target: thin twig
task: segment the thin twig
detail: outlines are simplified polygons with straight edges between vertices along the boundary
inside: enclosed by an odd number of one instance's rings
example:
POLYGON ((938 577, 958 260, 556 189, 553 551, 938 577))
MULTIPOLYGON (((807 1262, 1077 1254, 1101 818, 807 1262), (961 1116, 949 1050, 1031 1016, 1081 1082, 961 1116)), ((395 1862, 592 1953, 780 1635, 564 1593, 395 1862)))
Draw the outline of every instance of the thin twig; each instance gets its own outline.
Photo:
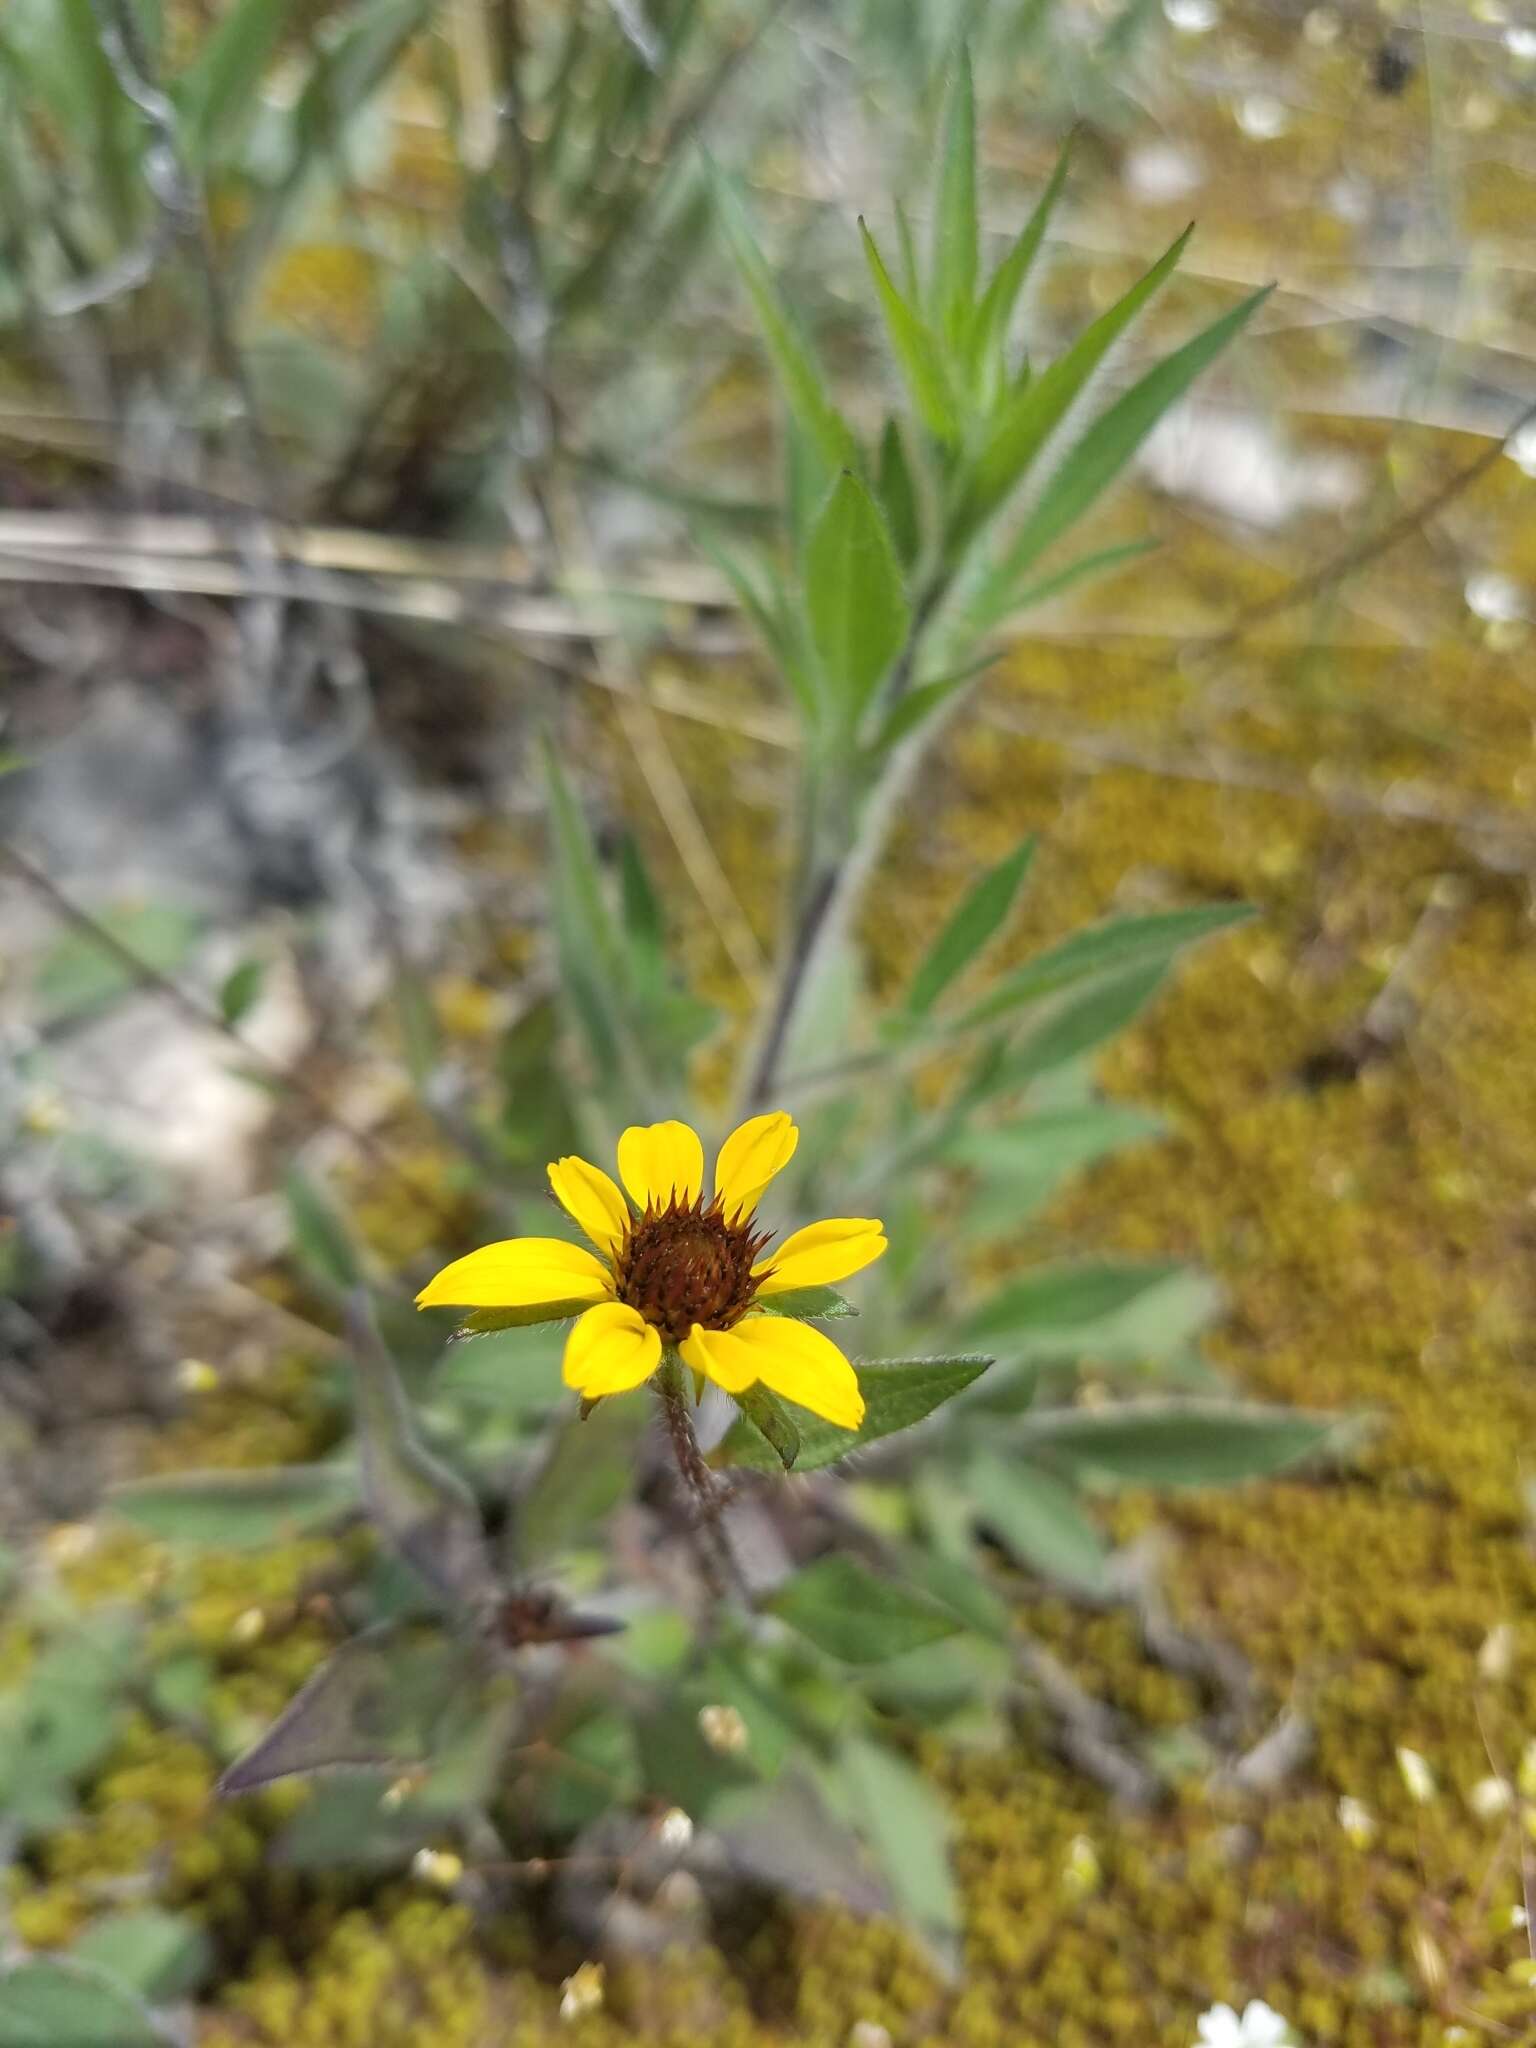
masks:
POLYGON ((1521 430, 1536 419, 1536 400, 1523 409, 1501 437, 1427 495, 1378 530, 1271 597, 1246 608, 1227 627, 1211 637, 1192 643, 1185 651, 1192 658, 1204 659, 1228 649, 1263 624, 1317 597, 1421 529, 1494 468, 1521 430))

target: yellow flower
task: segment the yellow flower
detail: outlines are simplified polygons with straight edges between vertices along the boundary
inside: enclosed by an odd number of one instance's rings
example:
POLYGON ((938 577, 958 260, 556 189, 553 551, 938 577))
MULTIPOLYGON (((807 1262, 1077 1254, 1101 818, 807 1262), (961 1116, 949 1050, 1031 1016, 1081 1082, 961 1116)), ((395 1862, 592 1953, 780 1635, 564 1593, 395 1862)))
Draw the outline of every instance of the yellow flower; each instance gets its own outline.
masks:
POLYGON ((769 1310, 773 1296, 845 1280, 887 1249, 882 1224, 872 1219, 829 1219, 803 1227, 770 1254, 754 1213, 761 1195, 797 1149, 798 1130, 786 1112, 751 1117, 724 1141, 716 1163, 713 1194, 705 1200, 703 1144, 691 1128, 675 1120, 625 1130, 616 1148, 621 1187, 600 1169, 577 1157, 561 1158, 547 1168, 553 1194, 595 1247, 595 1252, 555 1238, 518 1238, 486 1246, 446 1266, 417 1296, 418 1307, 546 1309, 549 1320, 581 1311, 564 1348, 564 1381, 588 1400, 629 1390, 652 1376, 669 1346, 693 1369, 735 1396, 760 1385, 846 1429, 858 1428, 865 1410, 853 1368, 834 1342, 809 1323, 769 1310))

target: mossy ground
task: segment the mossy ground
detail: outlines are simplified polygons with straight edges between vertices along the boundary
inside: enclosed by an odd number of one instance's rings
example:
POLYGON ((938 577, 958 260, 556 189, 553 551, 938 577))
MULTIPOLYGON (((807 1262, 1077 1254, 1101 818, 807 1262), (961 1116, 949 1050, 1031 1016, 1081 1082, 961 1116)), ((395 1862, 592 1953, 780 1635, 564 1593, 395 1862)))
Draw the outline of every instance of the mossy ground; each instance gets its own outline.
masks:
MULTIPOLYGON (((426 1882, 324 1884, 270 1871, 263 1842, 284 1801, 213 1806, 213 1761, 193 1737, 135 1717, 74 1824, 45 1839, 14 1880, 11 1913, 22 1940, 61 1944, 126 1881, 207 1918, 226 1966, 198 2035, 204 2048, 528 2048, 544 2043, 841 2047, 861 2021, 907 2048, 1184 2048, 1205 2005, 1264 1996, 1315 2044, 1408 2048, 1536 2036, 1518 1826, 1473 1790, 1516 1769, 1536 1726, 1536 1583, 1522 1470, 1536 1437, 1530 1330, 1536 1124, 1536 967, 1525 851, 1501 836, 1530 806, 1529 660, 1519 632, 1484 631, 1459 608, 1468 567, 1536 574, 1530 484, 1508 463, 1441 521, 1349 587, 1288 650, 1239 646, 1212 672, 1179 659, 1182 638, 1277 586, 1280 567, 1217 541, 1176 507, 1138 507, 1169 544, 1162 563, 1100 590, 1074 637, 1027 642, 931 766, 875 893, 868 926, 878 976, 895 976, 976 868, 1034 828, 1046 837, 1018 950, 1109 906, 1242 895, 1261 917, 1190 961, 1172 993, 1106 1064, 1105 1084, 1168 1111, 1176 1134, 1091 1175, 1051 1216, 1042 1240, 1197 1256, 1229 1290, 1216 1359, 1250 1393, 1374 1417, 1370 1446, 1343 1476, 1115 1506, 1122 1536, 1156 1523, 1181 1614, 1242 1649, 1274 1704, 1310 1721, 1315 1749, 1269 1796, 1221 1794, 1194 1775, 1167 1812, 1129 1819, 1025 1734, 1001 1753, 924 1751, 955 1803, 969 1929, 960 1983, 942 1985, 895 1932, 829 1911, 782 1908, 723 1944, 613 1971, 604 2011, 561 2021, 558 1980, 581 1956, 542 1947, 541 1919, 515 1915, 492 1929, 426 1882), (1402 1029, 1362 1050, 1358 1026, 1396 968, 1408 1000, 1402 1029), (1433 795, 1437 824, 1407 822, 1391 799, 1407 784, 1433 795), (1415 1798, 1397 1750, 1425 1758, 1434 1789, 1415 1798), (1403 963, 1435 902, 1434 946, 1403 963)), ((1285 274, 1302 311, 1358 288, 1348 216, 1321 202, 1329 177, 1392 181, 1439 117, 1449 220, 1489 250, 1520 229, 1525 183, 1495 152, 1516 117, 1471 41, 1443 49, 1434 86, 1374 97, 1361 85, 1380 20, 1317 8, 1298 26, 1256 11, 1223 46, 1232 86, 1185 97, 1179 140, 1233 176, 1199 194, 1213 274, 1285 274), (1233 100, 1274 63, 1289 66, 1302 115, 1275 141, 1234 149, 1233 100)), ((206 1565, 179 1594, 175 1628, 217 1659, 220 1714, 256 1727, 324 1654, 326 1621, 305 1599, 314 1553, 206 1565)), ((1477 445, 1307 410, 1351 371, 1348 321, 1309 324, 1249 352, 1254 397, 1292 404, 1310 442, 1353 454, 1405 500, 1435 485, 1477 445)), ((774 895, 760 855, 778 802, 779 764, 769 751, 676 719, 665 730, 723 863, 765 937, 774 895)), ((1198 1705, 1190 1684, 1154 1664, 1123 1619, 1035 1599, 1026 1617, 1089 1686, 1156 1728, 1176 1729, 1198 1705)), ((297 1379, 205 1398, 168 1450, 181 1463, 309 1455, 328 1427, 297 1379)), ((274 285, 275 317, 367 320, 371 282, 326 249, 274 285)), ((104 1596, 143 1575, 144 1552, 106 1544, 69 1569, 104 1596)), ((1530 310, 1520 269, 1484 300, 1480 341, 1507 342, 1530 310)), ((412 1220, 380 1199, 364 1220, 388 1256, 414 1251, 412 1220)), ((1122 281, 1118 264, 1075 266, 1070 289, 1094 308, 1122 281)), ((611 782, 644 818, 648 800, 615 744, 611 782)), ((21 1665, 28 1643, 0 1636, 0 1670, 21 1665)), ((696 964, 727 986, 704 936, 696 964)))

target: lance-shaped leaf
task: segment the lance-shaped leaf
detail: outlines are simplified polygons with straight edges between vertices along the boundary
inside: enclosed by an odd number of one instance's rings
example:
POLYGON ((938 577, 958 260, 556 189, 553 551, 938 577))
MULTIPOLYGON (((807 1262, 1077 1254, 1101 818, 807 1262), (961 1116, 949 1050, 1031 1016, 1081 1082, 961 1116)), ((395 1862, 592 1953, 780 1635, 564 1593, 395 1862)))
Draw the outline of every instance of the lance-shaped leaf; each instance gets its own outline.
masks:
POLYGON ((1348 1432, 1350 1419, 1253 1404, 1182 1400, 1150 1400, 1115 1404, 1101 1409, 1036 1412, 1025 1424, 1019 1441, 1077 1469, 1110 1475, 1125 1482, 1164 1486, 1224 1485, 1271 1475, 1322 1449, 1348 1432))
POLYGON ((925 1015, 947 988, 982 952, 1008 920, 1031 865, 1037 840, 1031 834, 1011 853, 984 874, 970 890, 924 956, 909 987, 905 1006, 909 1018, 925 1015))
POLYGON ((716 175, 714 185, 718 216, 734 260, 748 292, 793 419, 828 471, 856 460, 854 438, 831 402, 827 383, 792 316, 780 298, 774 278, 763 257, 738 191, 726 178, 716 175))
POLYGON ((1016 241, 998 266, 981 297, 972 327, 970 352, 975 374, 985 390, 1003 370, 1003 352, 1014 311, 1041 245, 1067 174, 1071 150, 1071 138, 1062 150, 1048 186, 1016 241))
POLYGON ((361 1262, 350 1232, 333 1200, 319 1182, 295 1164, 284 1175, 283 1188, 295 1254, 310 1280, 326 1295, 336 1296, 359 1284, 362 1278, 361 1262))
POLYGON ((999 1018, 1018 1008, 1100 974, 1169 962, 1184 946, 1249 919, 1254 913, 1250 905, 1227 903, 1123 916, 1072 934, 1008 975, 959 1019, 957 1028, 969 1028, 999 1018))
POLYGON ((495 1594, 495 1579, 485 1542, 479 1506, 466 1482, 426 1449, 419 1439, 402 1386, 377 1331, 365 1293, 358 1292, 349 1303, 348 1328, 358 1412, 360 1469, 364 1504, 381 1531, 419 1575, 452 1605, 472 1613, 482 1611, 495 1594))
POLYGON ((948 103, 941 159, 938 197, 934 215, 931 272, 931 300, 934 319, 953 347, 963 343, 971 322, 979 261, 979 229, 976 166, 976 133, 974 87, 968 49, 960 45, 948 103))
POLYGON ((974 1090, 966 1090, 971 1100, 1022 1088, 1065 1064, 1093 1053, 1129 1026, 1158 991, 1172 963, 1158 960, 1110 975, 1063 1001, 990 1066, 974 1090))
POLYGON ((594 1542, 599 1525, 625 1496, 633 1481, 636 1447, 655 1404, 640 1396, 626 1394, 601 1398, 585 1418, 568 1420, 555 1432, 545 1459, 520 1502, 517 1523, 517 1545, 520 1562, 525 1568, 553 1557, 576 1544, 594 1542))
POLYGON ((346 1644, 314 1674, 263 1737, 222 1775, 217 1790, 223 1796, 249 1792, 286 1777, 336 1769, 400 1769, 427 1761, 438 1750, 447 1718, 461 1712, 468 1690, 484 1680, 479 1649, 428 1624, 385 1623, 346 1644))
POLYGON ((948 1853, 953 1821, 943 1797, 912 1765, 885 1744, 857 1736, 845 1742, 838 1752, 834 1772, 843 1809, 858 1831, 888 1889, 898 1916, 915 1931, 943 1970, 952 1975, 958 1961, 962 1908, 948 1853))
POLYGON ((1007 401, 990 427, 988 440, 976 463, 968 511, 972 524, 986 518, 1019 483, 1117 341, 1174 270, 1193 229, 1186 229, 1164 254, 1118 302, 1091 324, 1065 352, 1007 401))
POLYGON ((885 520, 864 485, 847 469, 837 479, 809 535, 805 564, 806 602, 812 638, 832 701, 846 721, 854 721, 891 665, 905 640, 910 614, 901 571, 885 520))
POLYGON ((953 1616, 924 1596, 874 1574, 849 1556, 833 1552, 803 1569, 783 1585, 768 1603, 768 1609, 828 1654, 852 1664, 876 1663, 954 1634, 960 1626, 953 1616))
POLYGON ((1166 1357, 1189 1342, 1219 1306, 1219 1295, 1207 1277, 1174 1261, 1079 1261, 1038 1268, 997 1293, 966 1321, 967 1337, 994 1346, 1002 1354, 1037 1360, 1070 1360, 1089 1356, 1103 1361, 1132 1361, 1166 1357))
POLYGON ((59 1958, 39 1958, 18 1964, 0 1974, 0 2048, 167 2048, 167 2037, 157 2028, 141 2000, 125 1985, 94 1964, 59 1958))
POLYGON ((823 1285, 787 1290, 780 1293, 761 1297, 754 1305, 753 1312, 804 1320, 817 1319, 837 1319, 855 1316, 858 1312, 848 1300, 830 1286, 823 1285))
POLYGON ((892 416, 886 420, 879 448, 876 483, 878 495, 903 565, 910 570, 922 547, 922 526, 917 489, 907 457, 899 420, 892 416))
POLYGON ((1101 414, 1064 455, 1034 507, 1009 542, 1004 558, 977 600, 982 614, 996 603, 996 592, 1010 590, 1038 556, 1077 523, 1130 461, 1155 425, 1234 339, 1270 293, 1265 286, 1156 365, 1101 414))
POLYGON ((923 424, 937 440, 948 443, 957 439, 960 429, 944 355, 936 337, 913 306, 898 292, 870 231, 861 218, 859 226, 866 257, 894 355, 923 424))
POLYGON ((230 1549, 266 1549, 332 1524, 357 1506, 360 1496, 358 1473, 350 1464, 332 1464, 185 1472, 123 1483, 108 1496, 112 1510, 163 1543, 230 1549))
MULTIPOLYGON (((858 1379, 866 1405, 864 1420, 856 1431, 845 1430, 792 1403, 783 1403, 801 1439, 795 1469, 803 1474, 838 1462, 879 1439, 913 1426, 970 1386, 992 1363, 988 1355, 972 1354, 946 1358, 922 1358, 857 1366, 858 1379)), ((769 1471, 776 1469, 777 1461, 754 1431, 739 1422, 727 1436, 718 1455, 719 1463, 769 1471)))
POLYGON ((1038 1465, 982 1452, 965 1468, 964 1491, 976 1513, 1019 1564, 1052 1579, 1092 1592, 1104 1590, 1110 1549, 1073 1489, 1038 1465))
POLYGON ((748 1389, 734 1397, 745 1418, 767 1443, 785 1471, 794 1468, 801 1447, 800 1435, 784 1403, 765 1388, 759 1386, 748 1389))
POLYGON ((866 1918, 891 1914, 895 1905, 889 1887, 879 1881, 853 1830, 830 1812, 824 1799, 799 1774, 787 1773, 768 1786, 727 1791, 714 1802, 709 1815, 710 1836, 719 1841, 730 1865, 745 1877, 778 1891, 820 1902, 835 1902, 866 1918))

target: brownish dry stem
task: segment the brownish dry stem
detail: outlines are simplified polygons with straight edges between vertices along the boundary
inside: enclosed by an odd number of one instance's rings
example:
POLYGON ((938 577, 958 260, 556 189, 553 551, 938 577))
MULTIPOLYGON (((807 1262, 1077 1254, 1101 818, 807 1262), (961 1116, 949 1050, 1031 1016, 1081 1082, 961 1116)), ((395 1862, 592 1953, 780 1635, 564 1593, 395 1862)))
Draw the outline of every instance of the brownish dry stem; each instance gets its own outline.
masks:
POLYGON ((679 1365, 671 1360, 658 1372, 656 1383, 676 1462, 693 1507, 687 1522, 699 1567, 714 1606, 739 1586, 739 1574, 719 1519, 724 1500, 718 1482, 700 1450, 679 1365))

